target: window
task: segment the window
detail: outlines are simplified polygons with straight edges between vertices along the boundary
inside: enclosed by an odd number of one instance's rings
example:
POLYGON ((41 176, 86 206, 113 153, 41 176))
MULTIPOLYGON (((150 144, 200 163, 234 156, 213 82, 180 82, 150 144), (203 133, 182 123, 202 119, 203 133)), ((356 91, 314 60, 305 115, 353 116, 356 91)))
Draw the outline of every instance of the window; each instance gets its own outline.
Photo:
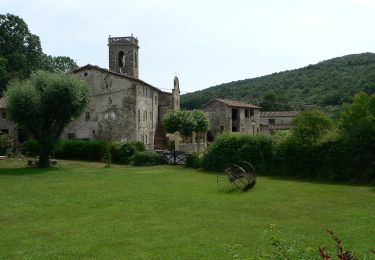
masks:
POLYGON ((149 121, 148 120, 148 114, 146 110, 145 112, 145 122, 149 121))
POLYGON ((249 116, 249 110, 247 109, 245 109, 245 117, 248 118, 249 116))
POLYGON ((270 125, 274 125, 275 123, 275 119, 269 119, 269 123, 270 125))
POLYGON ((237 120, 238 118, 238 109, 232 109, 232 120, 237 120))
POLYGON ((144 144, 144 135, 142 133, 141 138, 141 140, 144 144))
POLYGON ((156 100, 154 102, 156 106, 158 102, 158 99, 156 95, 154 98, 156 100))
POLYGON ((84 74, 84 77, 87 77, 88 75, 88 73, 86 71, 84 74))
POLYGON ((118 62, 119 68, 124 68, 125 66, 125 55, 123 51, 120 51, 118 54, 118 62))
POLYGON ((68 133, 68 139, 75 139, 75 133, 68 133))
POLYGON ((2 129, 0 130, 1 134, 5 134, 8 135, 9 134, 9 130, 7 129, 2 129))
POLYGON ((5 119, 7 117, 6 112, 2 112, 1 114, 3 119, 4 118, 5 119))
POLYGON ((143 86, 143 90, 142 94, 143 98, 145 95, 145 86, 143 86))
POLYGON ((141 120, 140 108, 139 110, 138 108, 138 122, 142 121, 141 120))
POLYGON ((148 135, 146 133, 145 140, 145 144, 148 144, 148 135))
POLYGON ((90 120, 90 112, 86 112, 85 119, 86 121, 90 120))
POLYGON ((254 116, 254 109, 250 109, 250 116, 254 116))
POLYGON ((220 128, 220 133, 223 133, 224 131, 224 126, 221 125, 220 128))
POLYGON ((139 67, 138 66, 138 53, 136 52, 134 52, 134 56, 135 68, 139 67))

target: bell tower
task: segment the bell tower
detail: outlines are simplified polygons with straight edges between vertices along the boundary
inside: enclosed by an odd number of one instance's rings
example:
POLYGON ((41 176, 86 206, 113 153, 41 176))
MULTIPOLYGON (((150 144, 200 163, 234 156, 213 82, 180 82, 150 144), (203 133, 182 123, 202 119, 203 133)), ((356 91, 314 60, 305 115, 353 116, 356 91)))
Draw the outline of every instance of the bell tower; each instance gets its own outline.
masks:
POLYGON ((113 37, 109 36, 108 40, 109 54, 109 69, 115 72, 124 74, 135 78, 139 78, 139 71, 138 52, 139 48, 138 43, 138 39, 132 35, 127 37, 113 37))

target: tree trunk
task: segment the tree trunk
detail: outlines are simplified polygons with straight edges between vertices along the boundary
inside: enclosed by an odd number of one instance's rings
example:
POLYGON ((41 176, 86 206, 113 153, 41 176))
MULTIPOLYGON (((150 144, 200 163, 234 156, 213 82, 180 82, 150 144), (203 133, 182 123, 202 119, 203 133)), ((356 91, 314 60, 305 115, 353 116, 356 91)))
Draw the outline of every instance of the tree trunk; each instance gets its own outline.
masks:
POLYGON ((50 161, 49 157, 50 155, 50 151, 46 150, 47 149, 42 149, 40 152, 39 156, 39 160, 38 167, 42 168, 46 168, 50 167, 50 161))

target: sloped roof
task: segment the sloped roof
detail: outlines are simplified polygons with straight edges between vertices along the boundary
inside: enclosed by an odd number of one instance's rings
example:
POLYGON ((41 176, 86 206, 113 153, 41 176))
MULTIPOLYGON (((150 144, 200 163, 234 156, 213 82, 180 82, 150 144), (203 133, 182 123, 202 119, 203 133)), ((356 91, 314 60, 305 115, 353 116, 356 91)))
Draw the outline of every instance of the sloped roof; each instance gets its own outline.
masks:
POLYGON ((301 111, 261 111, 260 116, 261 117, 293 117, 297 116, 300 112, 301 111))
POLYGON ((204 105, 202 106, 204 107, 215 101, 221 102, 222 103, 228 106, 233 107, 250 108, 256 108, 260 109, 261 107, 239 101, 225 99, 218 98, 211 100, 211 101, 204 105))
POLYGON ((165 94, 170 94, 171 96, 171 93, 167 92, 165 92, 156 87, 152 86, 152 85, 137 78, 124 74, 112 71, 95 65, 88 64, 86 65, 81 67, 77 69, 72 71, 72 73, 77 73, 84 70, 89 69, 93 69, 101 71, 101 72, 128 79, 132 81, 137 82, 141 84, 145 85, 152 88, 153 89, 165 94))

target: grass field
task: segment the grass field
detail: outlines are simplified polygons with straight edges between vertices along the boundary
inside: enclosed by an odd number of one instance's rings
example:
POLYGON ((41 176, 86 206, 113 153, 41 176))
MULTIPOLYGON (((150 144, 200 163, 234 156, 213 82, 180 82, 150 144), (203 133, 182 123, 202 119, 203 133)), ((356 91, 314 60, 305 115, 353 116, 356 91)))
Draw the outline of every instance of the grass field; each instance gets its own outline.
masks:
POLYGON ((217 190, 215 174, 172 166, 145 167, 113 166, 105 169, 104 164, 66 161, 59 161, 59 167, 48 170, 25 168, 26 160, 13 159, 0 161, 0 258, 87 258, 176 259, 191 259, 204 258, 215 259, 248 258, 274 251, 270 241, 272 236, 279 237, 286 246, 292 245, 294 249, 303 248, 311 251, 318 257, 317 251, 320 244, 333 248, 334 244, 325 230, 329 228, 335 230, 346 246, 360 255, 367 254, 375 245, 375 188, 371 187, 324 184, 260 177, 256 186, 247 193, 222 193, 217 190))

